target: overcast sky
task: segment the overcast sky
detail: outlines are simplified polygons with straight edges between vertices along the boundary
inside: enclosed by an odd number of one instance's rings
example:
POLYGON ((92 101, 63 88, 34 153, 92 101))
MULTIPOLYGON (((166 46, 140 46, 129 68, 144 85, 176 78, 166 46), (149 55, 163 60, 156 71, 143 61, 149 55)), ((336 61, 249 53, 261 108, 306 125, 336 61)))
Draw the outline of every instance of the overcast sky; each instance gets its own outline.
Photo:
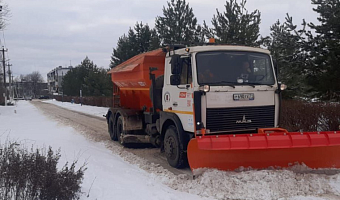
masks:
MULTIPOLYGON (((8 50, 8 56, 15 76, 22 74, 27 74, 33 71, 39 71, 46 81, 46 75, 49 71, 58 66, 70 66, 70 61, 73 66, 78 65, 87 56, 96 64, 100 67, 108 68, 112 52, 112 48, 116 46, 117 41, 120 36, 127 32, 130 26, 134 26, 137 21, 147 23, 152 27, 154 27, 155 16, 162 16, 162 8, 166 4, 167 0, 1 0, 8 5, 11 13, 8 25, 4 31, 5 41, 1 33, 1 46, 5 45, 8 50)), ((260 10, 262 22, 260 27, 260 31, 263 36, 269 35, 270 31, 269 28, 278 19, 283 22, 287 12, 292 16, 295 23, 300 25, 303 18, 308 22, 312 21, 316 22, 317 15, 312 9, 311 0, 248 0, 246 7, 250 11, 256 9, 260 10)), ((225 0, 187 0, 192 8, 200 24, 205 20, 210 24, 211 18, 216 12, 216 7, 220 11, 224 11, 225 0)))

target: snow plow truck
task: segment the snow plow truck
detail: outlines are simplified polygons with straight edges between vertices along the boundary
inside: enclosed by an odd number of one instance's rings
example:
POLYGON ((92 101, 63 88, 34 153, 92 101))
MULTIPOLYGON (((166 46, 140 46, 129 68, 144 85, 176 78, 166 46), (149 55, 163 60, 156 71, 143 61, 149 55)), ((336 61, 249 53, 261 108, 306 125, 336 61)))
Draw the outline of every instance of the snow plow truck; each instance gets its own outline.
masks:
POLYGON ((318 132, 289 132, 279 126, 279 116, 281 100, 280 95, 285 86, 277 81, 272 59, 268 50, 250 47, 223 45, 208 45, 188 47, 181 45, 174 45, 169 47, 148 52, 133 57, 112 69, 108 72, 111 76, 114 87, 113 96, 113 106, 106 115, 110 138, 124 145, 136 143, 150 143, 164 151, 167 161, 172 167, 181 168, 188 161, 191 170, 202 168, 214 168, 222 170, 234 170, 240 167, 259 169, 271 167, 279 167, 284 168, 297 163, 304 164, 312 168, 340 168, 340 132, 336 131, 318 132))

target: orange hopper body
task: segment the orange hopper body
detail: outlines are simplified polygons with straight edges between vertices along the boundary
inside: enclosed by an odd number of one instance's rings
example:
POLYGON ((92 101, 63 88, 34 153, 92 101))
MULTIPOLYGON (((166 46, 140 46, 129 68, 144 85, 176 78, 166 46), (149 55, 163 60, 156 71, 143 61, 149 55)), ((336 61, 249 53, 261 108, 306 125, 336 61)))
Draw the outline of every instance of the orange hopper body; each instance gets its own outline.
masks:
POLYGON ((149 95, 149 90, 151 85, 151 81, 149 77, 149 67, 157 68, 157 70, 152 72, 157 77, 164 74, 165 52, 163 52, 161 48, 156 50, 137 55, 130 59, 115 67, 108 72, 111 76, 112 81, 117 89, 114 93, 114 95, 119 95, 120 99, 120 107, 138 110, 142 110, 144 106, 148 110, 152 106, 152 102, 149 95))

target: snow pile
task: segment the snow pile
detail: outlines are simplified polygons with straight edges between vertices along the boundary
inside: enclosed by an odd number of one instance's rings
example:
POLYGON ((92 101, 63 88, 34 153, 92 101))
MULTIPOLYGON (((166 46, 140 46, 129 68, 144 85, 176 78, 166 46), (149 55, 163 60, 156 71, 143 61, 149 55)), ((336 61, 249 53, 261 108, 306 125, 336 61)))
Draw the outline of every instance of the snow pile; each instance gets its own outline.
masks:
POLYGON ((216 170, 209 170, 192 182, 195 189, 190 192, 202 196, 213 196, 219 199, 278 199, 284 197, 315 195, 325 194, 329 192, 333 192, 329 183, 329 179, 326 175, 306 174, 297 174, 288 170, 265 170, 257 171, 235 172, 224 172, 216 170))
POLYGON ((104 114, 105 116, 109 108, 105 107, 100 107, 84 105, 76 104, 75 103, 73 104, 69 102, 64 102, 56 101, 55 99, 52 99, 43 101, 44 103, 48 103, 56 105, 67 109, 83 113, 93 115, 99 117, 103 117, 104 114))

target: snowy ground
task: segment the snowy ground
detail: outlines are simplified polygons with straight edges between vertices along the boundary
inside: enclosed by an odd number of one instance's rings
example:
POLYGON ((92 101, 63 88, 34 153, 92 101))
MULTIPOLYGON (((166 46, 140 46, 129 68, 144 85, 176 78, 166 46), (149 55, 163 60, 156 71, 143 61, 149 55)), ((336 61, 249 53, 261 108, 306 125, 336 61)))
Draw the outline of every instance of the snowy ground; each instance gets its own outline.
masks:
MULTIPOLYGON (((61 163, 78 159, 79 163, 88 162, 82 189, 84 193, 81 199, 155 199, 245 199, 254 200, 261 199, 300 200, 340 199, 340 174, 327 175, 329 171, 313 171, 301 166, 296 167, 290 170, 270 170, 231 172, 224 172, 216 170, 210 170, 193 180, 185 176, 176 176, 157 166, 145 166, 140 159, 115 154, 115 152, 107 149, 104 144, 97 143, 86 139, 74 129, 63 125, 44 116, 41 112, 28 102, 24 101, 19 101, 16 107, 0 107, 0 143, 8 138, 19 141, 24 144, 33 144, 38 147, 51 146, 55 149, 61 147, 62 153, 61 163), (89 198, 86 197, 90 189, 89 198), (142 170, 150 167, 151 170, 142 170)), ((48 102, 71 109, 90 114, 101 116, 106 113, 107 109, 66 103, 62 103, 49 100, 48 102)))
POLYGON ((0 107, 0 120, 1 124, 0 131, 1 136, 0 141, 4 142, 8 138, 24 143, 28 147, 31 143, 39 147, 43 147, 52 146, 54 150, 61 148, 62 157, 60 162, 64 163, 67 161, 71 162, 76 159, 81 163, 87 162, 87 169, 82 189, 85 193, 81 199, 95 199, 101 200, 120 199, 132 200, 139 199, 148 199, 152 200, 165 199, 201 199, 198 196, 174 190, 158 181, 147 173, 136 166, 127 163, 120 157, 107 150, 104 145, 87 141, 82 135, 77 133, 74 129, 68 127, 62 126, 56 122, 52 121, 44 116, 32 105, 26 101, 19 101, 16 107, 0 107), (85 197, 90 190, 89 198, 85 197), (92 189, 89 189, 93 181, 92 189))

